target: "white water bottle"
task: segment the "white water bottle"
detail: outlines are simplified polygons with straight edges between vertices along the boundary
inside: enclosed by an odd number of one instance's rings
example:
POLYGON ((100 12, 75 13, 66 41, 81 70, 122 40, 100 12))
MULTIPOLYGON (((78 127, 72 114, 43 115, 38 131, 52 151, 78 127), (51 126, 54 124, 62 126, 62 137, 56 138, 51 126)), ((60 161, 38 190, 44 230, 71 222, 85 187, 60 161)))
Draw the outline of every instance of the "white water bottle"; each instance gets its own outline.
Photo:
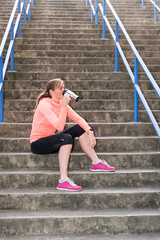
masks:
POLYGON ((64 89, 63 93, 62 94, 64 95, 66 93, 70 96, 73 101, 78 102, 79 100, 79 96, 77 95, 73 92, 68 89, 64 89))

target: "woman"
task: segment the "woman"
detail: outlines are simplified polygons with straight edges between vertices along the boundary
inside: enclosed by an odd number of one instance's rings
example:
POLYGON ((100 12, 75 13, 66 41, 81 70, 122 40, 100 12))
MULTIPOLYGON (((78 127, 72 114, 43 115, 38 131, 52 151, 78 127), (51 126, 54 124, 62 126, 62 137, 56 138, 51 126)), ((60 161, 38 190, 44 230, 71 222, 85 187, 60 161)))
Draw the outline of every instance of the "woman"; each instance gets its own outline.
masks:
POLYGON ((92 128, 88 124, 85 120, 81 117, 68 105, 70 101, 70 97, 66 92, 63 96, 64 82, 60 79, 53 79, 48 82, 45 91, 38 96, 37 102, 34 116, 32 125, 32 129, 30 137, 31 151, 35 154, 47 154, 54 153, 59 151, 59 156, 60 178, 59 183, 56 189, 62 190, 75 191, 82 190, 82 187, 75 184, 68 176, 68 167, 69 159, 73 143, 74 138, 79 137, 79 143, 82 149, 88 156, 92 161, 91 171, 115 171, 115 168, 108 165, 104 160, 100 160, 97 155, 94 149, 96 142, 92 128), (64 129, 66 122, 66 117, 68 117, 78 124, 74 126, 65 130, 64 129), (56 133, 56 131, 60 131, 60 133, 56 133))

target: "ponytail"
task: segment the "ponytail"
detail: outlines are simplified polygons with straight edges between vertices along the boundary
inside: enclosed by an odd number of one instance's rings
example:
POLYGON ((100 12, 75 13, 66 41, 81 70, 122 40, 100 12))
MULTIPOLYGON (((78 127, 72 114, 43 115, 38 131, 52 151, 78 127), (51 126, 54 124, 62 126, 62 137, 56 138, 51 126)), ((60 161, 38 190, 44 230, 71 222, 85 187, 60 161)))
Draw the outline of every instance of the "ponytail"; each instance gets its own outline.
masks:
POLYGON ((59 85, 63 84, 63 80, 59 79, 53 79, 49 81, 46 86, 46 90, 44 91, 38 96, 35 109, 34 111, 35 111, 39 103, 42 98, 52 98, 49 92, 51 90, 53 90, 54 91, 56 87, 61 86, 59 85))
POLYGON ((36 103, 35 110, 33 111, 35 111, 39 103, 42 98, 47 98, 47 97, 51 98, 51 96, 49 92, 45 91, 41 93, 38 97, 36 103))

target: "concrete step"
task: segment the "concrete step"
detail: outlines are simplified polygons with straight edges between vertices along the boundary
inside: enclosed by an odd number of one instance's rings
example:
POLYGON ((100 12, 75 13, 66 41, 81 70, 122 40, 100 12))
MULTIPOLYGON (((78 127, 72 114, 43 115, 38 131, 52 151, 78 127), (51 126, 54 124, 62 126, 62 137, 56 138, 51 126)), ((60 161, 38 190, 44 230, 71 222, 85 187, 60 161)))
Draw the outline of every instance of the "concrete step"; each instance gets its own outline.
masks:
MULTIPOLYGON (((90 33, 91 30, 88 31, 88 33, 86 29, 86 34, 81 33, 80 30, 77 34, 76 32, 72 33, 53 33, 48 31, 45 33, 44 34, 42 30, 42 33, 38 31, 38 28, 36 33, 36 31, 35 31, 27 33, 23 33, 23 38, 44 38, 61 39, 71 39, 69 38, 78 39, 98 39, 102 38, 102 30, 94 30, 92 34, 92 32, 90 33)), ((147 39, 152 41, 152 39, 156 39, 154 40, 158 39, 159 41, 158 35, 154 34, 152 38, 152 36, 145 34, 147 35, 135 34, 130 34, 130 36, 132 40, 137 39, 147 39)), ((120 35, 120 39, 124 39, 123 35, 120 35)), ((109 32, 108 33, 107 37, 111 36, 109 32)))
MULTIPOLYGON (((63 8, 61 12, 61 10, 55 9, 56 11, 54 15, 53 16, 52 11, 48 11, 44 12, 44 11, 40 14, 38 14, 38 12, 34 14, 32 14, 32 20, 37 21, 37 20, 39 21, 40 20, 40 16, 44 19, 48 19, 46 20, 52 19, 52 22, 54 18, 58 19, 58 18, 63 20, 63 21, 68 18, 69 19, 77 21, 80 19, 82 20, 80 21, 90 21, 90 9, 88 9, 88 15, 85 8, 83 8, 84 13, 84 15, 82 11, 77 12, 77 14, 72 11, 64 12, 64 14, 63 19, 60 14, 63 12, 63 8)), ((135 18, 138 21, 147 21, 143 18, 151 18, 147 20, 150 20, 154 21, 153 16, 153 14, 149 14, 145 12, 143 12, 138 13, 138 14, 132 11, 130 15, 130 17, 126 15, 121 12, 118 14, 122 21, 128 21, 126 20, 134 21, 135 18), (145 15, 143 16, 141 16, 142 13, 145 15), (132 13, 133 15, 133 16, 131 15, 132 13)), ((113 16, 109 11, 108 16, 109 17, 113 19, 113 16)), ((101 14, 100 16, 99 14, 100 18, 98 19, 101 19, 101 14)), ((54 12, 54 7, 53 10, 54 12)), ((77 7, 79 7, 78 5, 77 7)))
MULTIPOLYGON (((153 151, 160 151, 159 140, 157 136, 148 136, 150 137, 144 136, 135 137, 131 136, 108 136, 106 137, 96 137, 97 143, 95 150, 98 152, 106 152, 104 151, 111 152, 129 152, 136 151, 134 152, 144 151, 148 151, 146 152, 153 151)), ((30 152, 30 147, 29 138, 0 138, 1 153, 2 152, 30 152)), ((73 151, 76 152, 80 152, 82 151, 80 147, 77 139, 76 138, 73 151)))
MULTIPOLYGON (((160 180, 160 169, 127 169, 123 170, 117 170, 113 173, 106 173, 90 172, 89 170, 71 171, 68 172, 70 178, 74 179, 74 180, 78 185, 83 186, 84 190, 91 189, 122 188, 145 188, 143 187, 152 188, 159 188, 160 180)), ((59 176, 59 171, 51 170, 20 170, 14 171, 8 170, 4 170, 0 172, 0 184, 1 190, 6 190, 27 189, 35 189, 39 190, 43 188, 51 188, 55 190, 58 184, 59 176)))
MULTIPOLYGON (((125 122, 130 123, 128 122, 133 122, 134 118, 134 111, 132 110, 123 110, 115 111, 103 110, 105 111, 96 110, 91 112, 90 110, 88 111, 84 111, 86 110, 82 111, 75 111, 78 113, 88 122, 103 122, 109 123, 114 122, 112 123, 121 122, 125 122)), ((10 122, 17 123, 31 123, 33 118, 33 111, 15 111, 11 110, 13 111, 4 111, 4 122, 7 122, 12 123, 10 122)), ((145 110, 139 110, 139 121, 144 122, 149 122, 150 124, 150 120, 145 110)), ((155 111, 152 111, 156 119, 160 119, 160 114, 159 110, 155 111)))
MULTIPOLYGON (((22 51, 16 51, 15 53, 15 57, 96 57, 113 57, 115 56, 115 52, 114 51, 110 51, 110 52, 106 49, 105 49, 102 51, 97 52, 96 49, 90 52, 88 51, 80 50, 82 51, 75 50, 69 49, 71 50, 62 50, 64 51, 56 50, 46 50, 40 51, 42 50, 36 51, 32 50, 22 51)), ((148 46, 144 47, 142 46, 138 47, 137 45, 137 48, 139 51, 141 57, 159 57, 160 55, 160 51, 157 50, 157 46, 154 46, 155 49, 156 47, 156 53, 152 52, 154 51, 153 47, 148 46), (146 52, 143 51, 145 50, 146 52)), ((130 48, 130 51, 126 51, 125 52, 126 57, 129 58, 133 56, 133 54, 130 48)), ((5 55, 5 50, 4 53, 5 55)), ((128 49, 129 50, 129 46, 128 49)))
POLYGON ((153 231, 158 232, 159 230, 159 221, 160 215, 159 210, 155 209, 148 209, 148 215, 146 219, 146 210, 125 210, 106 210, 84 211, 86 212, 78 211, 40 211, 36 212, 32 211, 28 212, 24 211, 2 211, 0 219, 0 223, 2 227, 1 237, 6 236, 10 236, 12 231, 12 236, 30 236, 50 234, 54 234, 56 235, 63 234, 67 235, 76 233, 77 234, 94 234, 94 233, 99 234, 117 234, 124 233, 153 232, 153 231), (137 221, 139 223, 137 226, 137 221))
MULTIPOLYGON (((76 28, 85 29, 101 29, 102 31, 102 27, 101 24, 91 24, 91 22, 89 21, 85 22, 80 20, 76 22, 70 23, 67 22, 62 20, 55 20, 54 22, 50 22, 46 24, 46 21, 42 19, 38 22, 33 21, 33 18, 32 20, 25 25, 26 24, 22 24, 22 30, 29 29, 43 29, 47 27, 47 28, 58 29, 72 29, 76 28), (42 24, 39 24, 40 23, 42 24)), ((147 21, 147 22, 140 21, 138 25, 138 23, 133 21, 131 23, 131 18, 130 21, 124 23, 127 32, 133 30, 135 33, 141 29, 141 30, 146 32, 147 33, 150 31, 157 30, 155 31, 159 30, 159 23, 157 22, 156 24, 152 22, 147 21)), ((1 20, 0 25, 3 29, 4 28, 6 24, 6 22, 2 21, 1 20)), ((115 27, 113 23, 114 21, 115 20, 111 21, 111 26, 112 24, 113 28, 115 27)))
MULTIPOLYGON (((133 100, 129 99, 120 99, 122 100, 116 99, 111 100, 105 99, 82 99, 78 102, 75 102, 71 101, 70 104, 70 106, 74 108, 76 110, 92 111, 93 110, 108 110, 113 111, 126 110, 133 110, 134 108, 134 104, 133 100)), ((26 100, 28 99, 22 100, 18 99, 14 100, 6 99, 4 101, 4 110, 7 111, 17 111, 30 111, 34 110, 36 102, 36 100, 26 100)), ((149 99, 147 102, 152 110, 160 110, 160 103, 159 105, 160 100, 155 101, 149 99)), ((144 110, 144 108, 142 104, 139 99, 139 110, 144 110)))
MULTIPOLYGON (((108 44, 113 44, 114 46, 114 43, 112 39, 103 39, 105 40, 99 39, 71 39, 73 38, 65 39, 58 39, 58 40, 50 38, 43 38, 39 39, 35 38, 31 38, 23 39, 25 38, 17 39, 19 38, 15 39, 15 45, 32 45, 30 44, 39 45, 44 45, 42 44, 48 45, 46 44, 55 45, 62 45, 62 48, 64 44, 81 45, 98 45, 108 47, 108 44)), ((87 27, 86 30, 88 31, 87 27)), ((91 24, 90 26, 92 26, 91 24)))
POLYGON ((127 209, 150 208, 156 209, 160 207, 160 189, 156 188, 131 188, 129 189, 119 188, 109 189, 88 189, 81 192, 70 193, 58 191, 53 189, 47 189, 15 190, 17 191, 10 190, 6 190, 0 191, 0 211, 9 209, 12 210, 34 211, 65 210, 80 210, 84 211, 88 210, 103 209, 107 210, 114 209, 124 209, 127 205, 127 209))
MULTIPOLYGON (((39 28, 39 29, 48 27, 48 28, 52 27, 53 28, 66 28, 73 29, 74 27, 79 28, 86 28, 86 27, 90 29, 100 28, 102 27, 101 24, 95 25, 97 24, 93 24, 92 25, 90 20, 85 22, 80 19, 82 18, 79 18, 79 20, 72 22, 66 22, 65 20, 61 19, 54 19, 54 21, 46 22, 47 19, 42 19, 42 18, 38 20, 40 21, 34 21, 32 18, 30 22, 28 21, 26 25, 22 23, 22 30, 28 29, 29 27, 32 28, 39 28)), ((147 30, 152 30, 154 29, 159 30, 159 22, 155 23, 154 21, 150 21, 150 19, 146 20, 147 19, 143 20, 135 19, 130 18, 125 21, 123 19, 123 23, 127 31, 132 29, 135 30, 140 30, 138 29, 147 30)), ((3 18, 6 16, 1 16, 2 20, 1 18, 0 26, 4 27, 8 21, 3 18)), ((114 28, 114 20, 107 16, 111 24, 114 28)), ((10 14, 12 9, 10 9, 9 16, 10 14)), ((101 19, 99 19, 100 24, 101 23, 101 19)), ((76 11, 76 10, 77 9, 73 10, 76 11)))
MULTIPOLYGON (((112 39, 107 38, 105 39, 70 39, 58 39, 58 40, 50 38, 40 38, 42 39, 32 38, 26 39, 20 38, 22 39, 16 39, 15 44, 15 49, 19 50, 19 45, 21 48, 21 45, 29 45, 28 47, 31 45, 41 45, 39 46, 48 45, 60 45, 62 44, 67 46, 67 45, 71 44, 75 47, 76 43, 78 45, 87 46, 85 45, 95 46, 95 50, 98 45, 101 46, 103 46, 104 50, 108 48, 108 45, 115 45, 112 39)), ((151 45, 151 41, 146 39, 141 40, 139 39, 134 39, 133 41, 136 47, 137 46, 143 46, 150 47, 151 45)), ((120 42, 121 46, 122 46, 128 49, 126 40, 121 39, 120 42)), ((160 44, 159 40, 154 40, 154 45, 159 46, 160 44)), ((9 46, 9 41, 8 44, 9 46)))
MULTIPOLYGON (((16 57, 15 60, 15 65, 22 64, 54 64, 58 63, 63 64, 88 64, 86 63, 93 64, 115 64, 115 57, 113 53, 111 54, 114 56, 102 57, 95 57, 97 58, 87 57, 83 58, 79 57, 75 58, 76 57, 69 57, 65 58, 61 57, 36 57, 29 58, 25 57, 16 57)), ((143 57, 143 61, 148 65, 160 62, 158 57, 146 58, 148 57, 143 57)), ((134 59, 132 58, 127 58, 129 63, 130 62, 133 66, 134 59)), ((122 60, 120 58, 119 62, 121 65, 122 60)))
MULTIPOLYGON (((105 123, 88 123, 93 127, 96 137, 105 136, 151 136, 156 135, 154 128, 150 122, 150 124, 146 123, 107 123, 103 122, 105 123)), ((31 128, 31 124, 21 123, 3 123, 5 124, 0 124, 0 138, 23 138, 28 137, 30 136, 31 128)), ((67 128, 73 126, 72 122, 66 125, 67 128)))
MULTIPOLYGON (((71 23, 69 22, 70 23, 63 21, 65 22, 59 21, 60 22, 54 21, 56 22, 50 22, 46 24, 46 20, 45 22, 42 18, 41 22, 36 22, 32 20, 26 24, 25 23, 24 25, 22 21, 22 26, 21 25, 22 32, 29 29, 42 29, 46 28, 59 29, 87 29, 91 30, 96 29, 101 29, 101 26, 97 25, 90 24, 90 22, 79 21, 71 23), (38 24, 39 24, 39 28, 38 25, 38 24)), ((1 21, 0 23, 1 29, 5 29, 6 27, 6 21, 1 21)), ((147 29, 153 29, 153 27, 151 28, 151 26, 146 26, 146 30, 147 29)), ((159 29, 157 28, 155 27, 155 29, 159 29)), ((18 40, 20 40, 19 38, 18 40)))
POLYGON ((160 45, 159 44, 157 45, 153 45, 155 46, 149 45, 144 46, 146 45, 142 46, 143 45, 138 46, 140 45, 136 45, 136 47, 139 53, 140 50, 140 52, 145 50, 146 51, 156 51, 156 48, 159 53, 160 49, 160 45))
MULTIPOLYGON (((37 15, 33 16, 32 14, 32 20, 36 22, 40 22, 41 19, 48 21, 48 22, 56 20, 56 21, 60 22, 65 21, 70 22, 68 21, 75 22, 79 21, 79 19, 84 22, 89 22, 91 21, 90 14, 90 10, 87 16, 85 13, 85 15, 77 14, 76 13, 69 15, 70 14, 65 14, 63 17, 63 21, 60 15, 60 12, 56 12, 58 13, 54 16, 52 13, 45 15, 46 14, 41 14, 41 16, 37 15)), ((122 15, 121 14, 122 19, 121 19, 123 22, 128 21, 126 22, 131 21, 131 22, 134 21, 136 18, 137 20, 138 21, 142 21, 146 22, 146 20, 143 20, 143 17, 136 16, 132 17, 122 17, 122 15)), ((7 17, 1 17, 1 20, 7 20, 7 17)), ((114 20, 113 16, 111 15, 109 20, 114 20)), ((154 16, 150 17, 150 20, 154 21, 153 17, 154 16)), ((99 18, 99 22, 100 24, 100 20, 99 18)))
MULTIPOLYGON (((23 37, 26 38, 48 38, 59 39, 64 38, 62 39, 67 39, 71 37, 71 34, 70 33, 62 34, 64 33, 60 34, 56 34, 52 33, 54 34, 47 33, 49 34, 41 33, 32 33, 34 34, 23 33, 23 37)), ((72 36, 75 39, 98 39, 102 37, 102 33, 98 33, 96 34, 92 33, 84 34, 86 35, 79 33, 73 33, 72 36)))
MULTIPOLYGON (((99 91, 93 90, 86 91, 84 90, 80 90, 82 91, 75 90, 76 94, 81 98, 79 99, 133 99, 134 97, 134 89, 132 90, 122 90, 118 89, 116 90, 97 90, 99 91)), ((36 99, 38 95, 43 91, 41 90, 21 90, 16 90, 6 89, 4 92, 4 98, 7 99, 36 99)), ((158 101, 158 97, 154 90, 144 90, 143 93, 146 99, 157 99, 158 101)))
MULTIPOLYGON (((103 72, 114 72, 115 68, 115 64, 100 64, 95 66, 95 64, 80 64, 82 65, 76 64, 75 65, 69 64, 50 64, 42 65, 34 64, 36 65, 28 64, 23 64, 19 65, 15 65, 15 70, 19 72, 23 72, 22 71, 33 73, 32 72, 73 72, 96 72, 94 73, 103 72)), ((158 62, 157 64, 151 65, 148 66, 148 67, 151 72, 159 72, 160 70, 160 66, 158 62)), ((119 64, 119 71, 123 71, 121 72, 127 71, 125 66, 119 64)), ((134 65, 130 65, 130 66, 133 72, 134 69, 134 65)), ((143 69, 141 68, 140 67, 139 72, 143 72, 143 69)))
MULTIPOLYGON (((114 43, 113 41, 106 46, 105 44, 101 44, 97 45, 96 44, 88 45, 80 44, 76 45, 71 43, 70 39, 66 41, 68 41, 68 45, 67 43, 62 46, 59 44, 50 44, 48 41, 47 44, 30 44, 24 45, 16 44, 15 47, 15 56, 17 56, 19 51, 33 51, 32 56, 35 51, 41 51, 39 52, 48 51, 60 51, 65 50, 67 53, 67 50, 74 51, 94 51, 98 53, 100 51, 108 52, 109 51, 114 52, 115 48, 114 43)), ((134 39, 133 41, 138 51, 144 51, 142 50, 149 51, 160 51, 160 44, 157 40, 155 45, 153 42, 154 46, 152 46, 152 43, 149 39, 150 43, 146 42, 146 44, 142 43, 137 38, 134 42, 134 39)), ((126 52, 131 51, 131 49, 127 43, 123 40, 122 43, 120 40, 120 44, 124 51, 126 52)))
MULTIPOLYGON (((107 59, 109 57, 114 57, 115 55, 114 51, 110 51, 110 52, 106 49, 102 51, 97 52, 95 48, 95 50, 91 52, 82 50, 81 51, 77 50, 62 50, 64 51, 56 50, 58 51, 51 50, 35 51, 29 50, 25 51, 16 51, 15 53, 15 57, 29 57, 33 58, 38 57, 68 57, 76 57, 80 58, 81 57, 88 58, 90 57, 95 58, 95 55, 97 59, 98 58, 102 57, 107 59)), ((150 49, 150 46, 146 46, 146 50, 145 48, 140 46, 136 48, 139 50, 140 55, 142 58, 153 57, 153 56, 159 58, 160 54, 160 51, 154 52, 153 51, 152 46, 150 49)), ((126 51, 125 54, 127 58, 131 58, 133 55, 133 53, 129 51, 126 51)), ((156 49, 156 46, 155 47, 156 49)))
MULTIPOLYGON (((55 18, 56 20, 59 19, 60 21, 64 21, 67 19, 73 22, 73 21, 77 21, 80 19, 85 22, 87 21, 90 22, 90 11, 88 12, 88 10, 81 7, 83 6, 80 5, 76 7, 80 9, 79 10, 75 9, 76 10, 63 8, 58 8, 52 7, 52 10, 49 10, 45 11, 44 9, 36 9, 38 10, 33 12, 33 7, 31 10, 31 20, 35 22, 40 21, 40 16, 42 17, 43 21, 46 19, 49 21, 49 19, 52 19, 52 22, 55 18), (63 15, 63 20, 61 17, 62 13, 63 15)), ((139 15, 144 13, 142 13, 142 12, 138 14, 135 14, 132 10, 130 18, 126 15, 124 16, 120 13, 119 12, 119 16, 123 22, 137 20, 137 22, 142 21, 142 22, 146 22, 150 20, 150 22, 154 22, 153 15, 152 13, 152 16, 148 16, 148 13, 144 14, 148 20, 144 19, 139 15)), ((6 21, 9 19, 12 9, 7 10, 9 11, 2 11, 0 15, 0 21, 6 21)), ((113 20, 113 15, 109 12, 107 16, 110 20, 113 20)), ((101 15, 99 15, 99 24, 101 21, 101 15)), ((22 17, 23 19, 23 14, 22 17)))
MULTIPOLYGON (((77 29, 75 28, 70 29, 72 28, 67 29, 66 27, 64 28, 65 27, 59 28, 55 28, 54 30, 54 27, 52 28, 46 24, 47 25, 42 28, 42 25, 40 28, 28 27, 31 25, 27 25, 28 28, 26 28, 24 29, 26 33, 31 34, 35 33, 44 34, 44 33, 48 34, 61 34, 59 33, 65 34, 70 32, 72 34, 77 33, 75 32, 80 33, 89 34, 94 33, 96 34, 101 32, 102 34, 102 29, 100 25, 96 25, 96 26, 97 27, 88 29, 82 28, 77 29)), ((159 40, 157 36, 156 35, 158 35, 160 34, 160 30, 158 29, 140 29, 133 30, 135 29, 128 29, 127 31, 131 38, 134 38, 134 34, 137 37, 138 34, 138 38, 142 38, 147 36, 151 36, 152 35, 156 36, 155 38, 155 39, 159 40)), ((123 33, 120 32, 119 37, 123 36, 123 33)), ((23 32, 23 27, 22 30, 23 32)))
POLYGON ((114 51, 115 48, 113 44, 111 45, 113 46, 104 46, 100 44, 101 45, 86 45, 64 44, 65 45, 57 44, 30 44, 22 45, 19 44, 15 45, 15 51, 32 51, 30 50, 37 51, 46 51, 53 50, 57 51, 70 50, 75 51, 73 50, 86 51, 98 51, 96 52, 103 51, 114 51))
MULTIPOLYGON (((38 12, 39 13, 43 15, 47 14, 47 12, 50 16, 52 12, 52 10, 54 14, 61 13, 65 12, 63 13, 65 14, 74 13, 74 9, 77 13, 80 18, 81 13, 85 15, 86 16, 90 9, 87 9, 90 7, 86 7, 84 8, 85 1, 83 1, 83 3, 74 4, 74 6, 70 5, 61 5, 61 6, 53 4, 49 4, 45 5, 45 9, 43 8, 43 4, 38 6, 32 10, 35 16, 38 16, 38 12), (49 7, 51 6, 52 8, 49 7)), ((137 16, 143 13, 143 12, 147 14, 150 13, 149 10, 144 11, 144 9, 139 9, 139 11, 137 12, 131 9, 127 8, 124 9, 124 13, 133 13, 133 16, 130 16, 133 18, 135 14, 137 16)), ((112 16, 112 13, 108 12, 108 16, 112 16)), ((122 7, 120 7, 118 8, 122 10, 122 7)), ((120 13, 122 16, 121 10, 120 13)), ((136 6, 135 7, 136 9, 136 6)))
MULTIPOLYGON (((69 57, 65 58, 61 57, 35 57, 31 58, 19 57, 15 58, 15 65, 26 64, 31 64, 33 65, 46 64, 44 65, 49 64, 80 64, 110 64, 108 63, 114 64, 115 62, 115 61, 114 57, 109 57, 109 55, 106 59, 106 57, 96 57, 98 58, 86 57, 82 58, 80 57, 74 58, 76 57, 69 57)), ((153 62, 160 60, 158 58, 154 58, 149 61, 153 62)))
MULTIPOLYGON (((114 56, 114 51, 110 52, 107 49, 102 51, 97 52, 95 48, 95 51, 88 52, 88 51, 82 49, 81 51, 77 50, 71 50, 73 49, 67 50, 64 49, 63 51, 59 50, 46 50, 40 51, 42 50, 33 51, 35 50, 19 51, 15 52, 15 57, 76 57, 74 56, 79 57, 105 57, 114 56)), ((157 57, 159 54, 160 53, 157 53, 157 57)))
MULTIPOLYGON (((16 65, 15 67, 16 71, 21 72, 23 71, 28 72, 66 72, 104 72, 110 72, 114 71, 115 66, 110 64, 100 65, 100 64, 95 66, 93 63, 93 65, 89 64, 80 64, 82 65, 76 64, 78 65, 62 64, 38 65, 32 65, 23 64, 19 65, 16 65)), ((150 68, 157 69, 158 72, 160 70, 159 66, 150 66, 150 68)), ((120 65, 120 69, 124 69, 124 67, 120 65)))
MULTIPOLYGON (((116 74, 112 73, 108 73, 108 79, 100 80, 92 79, 94 80, 82 80, 84 79, 78 80, 66 80, 64 81, 66 89, 67 88, 68 88, 77 93, 86 94, 90 94, 88 93, 95 90, 100 91, 104 91, 102 90, 109 92, 118 90, 121 91, 126 91, 124 90, 132 91, 133 89, 133 85, 131 80, 127 79, 126 78, 124 73, 124 79, 121 73, 116 74), (84 93, 82 92, 85 91, 84 93)), ((23 79, 19 80, 9 80, 7 79, 4 83, 4 88, 5 86, 4 93, 5 91, 8 97, 10 93, 14 94, 13 91, 17 92, 17 96, 20 96, 21 93, 24 93, 24 96, 26 91, 31 91, 30 95, 31 94, 34 93, 39 92, 44 90, 46 86, 47 80, 36 80, 32 79, 32 81, 27 80, 23 79)), ((141 88, 144 92, 145 94, 145 91, 149 90, 151 94, 152 95, 153 88, 148 80, 144 81, 140 79, 139 84, 141 88)), ((157 82, 158 85, 160 82, 158 81, 157 82)), ((34 99, 35 97, 36 99, 37 95, 35 95, 34 99)), ((44 73, 41 74, 44 75, 44 73)), ((35 79, 37 78, 36 76, 35 79)))
MULTIPOLYGON (((107 240, 135 240, 133 239, 140 240, 151 240, 149 239, 155 240, 159 240, 159 233, 147 233, 129 234, 118 234, 114 235, 110 234, 105 233, 107 234, 93 234, 95 235, 90 234, 84 235, 86 234, 81 234, 77 236, 73 235, 66 236, 62 235, 57 236, 53 235, 40 236, 30 237, 31 236, 25 237, 5 237, 5 240, 11 240, 9 239, 17 240, 21 239, 22 240, 59 240, 80 240, 87 240, 91 239, 96 240, 106 240, 107 237, 107 240)), ((4 238, 0 238, 0 240, 4 240, 4 238)))
MULTIPOLYGON (((19 170, 23 169, 38 170, 59 170, 58 154, 41 155, 33 154, 31 152, 25 153, 19 153, 13 152, 15 153, 0 153, 0 170, 19 170)), ((160 162, 159 160, 160 156, 160 152, 156 151, 155 152, 151 151, 151 152, 122 152, 96 152, 100 159, 105 159, 110 165, 114 166, 118 169, 156 169, 160 169, 160 162)), ((86 154, 82 153, 73 153, 72 151, 69 164, 69 170, 83 170, 90 169, 91 163, 86 154)))
POLYGON ((0 218, 0 223, 2 227, 1 237, 6 236, 23 236, 53 234, 58 235, 63 234, 67 235, 76 233, 77 235, 86 233, 87 234, 116 234, 125 233, 152 232, 159 232, 159 223, 160 215, 159 210, 155 209, 147 209, 147 219, 146 216, 146 210, 125 210, 107 210, 83 211, 40 211, 36 212, 32 211, 28 212, 24 211, 2 211, 0 218), (137 222, 139 223, 137 226, 137 222))
MULTIPOLYGON (((86 37, 83 39, 88 39, 89 41, 91 37, 92 40, 94 35, 94 39, 99 36, 101 39, 102 37, 102 29, 101 27, 86 29, 88 28, 75 28, 73 25, 73 29, 68 28, 70 29, 59 28, 61 29, 55 28, 53 26, 53 28, 46 26, 46 28, 39 28, 41 29, 34 28, 24 29, 25 34, 24 32, 23 34, 27 39, 32 38, 37 38, 37 36, 41 35, 42 39, 45 35, 48 38, 53 38, 54 40, 58 38, 55 37, 55 35, 61 39, 71 38, 75 39, 75 34, 78 34, 78 36, 81 36, 81 34, 85 34, 86 36, 90 36, 90 38, 86 37), (26 35, 27 33, 28 31, 28 36, 26 35), (69 34, 70 32, 70 36, 69 38, 69 34)), ((147 40, 151 44, 155 42, 156 40, 157 44, 160 42, 158 37, 160 30, 156 29, 152 30, 145 30, 139 29, 141 30, 135 30, 131 29, 130 31, 128 28, 127 32, 133 41, 137 39, 139 41, 144 39, 147 40), (154 38, 151 38, 152 34, 154 38)), ((125 39, 124 35, 120 33, 119 36, 120 41, 124 39, 125 39)), ((106 33, 107 38, 113 39, 108 31, 106 33)), ((3 32, 5 30, 4 28, 3 32)), ((113 28, 114 30, 114 25, 113 28)))
MULTIPOLYGON (((25 33, 23 34, 27 34, 28 32, 29 36, 27 38, 31 35, 36 34, 45 34, 46 36, 50 35, 55 36, 53 35, 65 36, 67 33, 67 36, 70 32, 70 36, 72 39, 72 35, 75 36, 75 34, 81 34, 88 35, 93 34, 97 35, 97 33, 102 33, 102 28, 99 26, 98 26, 95 28, 86 29, 84 28, 69 28, 69 29, 62 27, 64 28, 55 28, 47 27, 47 23, 45 28, 30 28, 28 24, 28 28, 26 28, 24 29, 25 33)), ((156 30, 155 29, 154 34, 159 34, 158 30, 156 30)), ((23 32, 23 29, 22 30, 23 32)))
MULTIPOLYGON (((120 72, 116 73, 112 72, 103 73, 99 72, 98 74, 94 73, 89 73, 77 72, 73 73, 67 72, 60 72, 59 74, 58 72, 58 77, 64 80, 64 81, 69 80, 91 80, 98 80, 96 79, 102 80, 106 80, 104 81, 111 80, 128 80, 128 73, 124 73, 120 72)), ((5 79, 8 80, 21 80, 21 81, 30 79, 31 80, 39 80, 39 81, 43 80, 47 81, 54 78, 57 78, 57 74, 52 73, 54 72, 47 73, 33 72, 35 73, 19 72, 7 72, 6 75, 5 79)), ((159 73, 158 72, 153 74, 155 75, 157 80, 158 80, 159 73)), ((140 77, 142 79, 144 78, 144 74, 142 74, 142 76, 140 72, 140 77)))
MULTIPOLYGON (((149 58, 154 56, 155 57, 159 57, 160 56, 160 52, 159 51, 155 52, 152 50, 149 51, 147 50, 144 52, 140 47, 139 52, 140 56, 143 58, 144 56, 144 58, 148 57, 149 58)), ((128 56, 130 55, 126 55, 126 57, 128 56)), ((138 47, 137 48, 138 50, 138 47)))

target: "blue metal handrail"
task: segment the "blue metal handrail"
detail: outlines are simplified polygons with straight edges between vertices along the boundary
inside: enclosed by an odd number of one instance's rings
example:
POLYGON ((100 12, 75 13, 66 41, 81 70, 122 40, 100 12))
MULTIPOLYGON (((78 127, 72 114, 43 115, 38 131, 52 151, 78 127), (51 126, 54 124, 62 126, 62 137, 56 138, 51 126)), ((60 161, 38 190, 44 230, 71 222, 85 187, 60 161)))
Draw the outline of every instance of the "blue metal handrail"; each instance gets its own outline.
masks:
MULTIPOLYGON (((145 108, 152 123, 159 138, 160 138, 160 129, 158 124, 140 88, 138 84, 138 65, 140 64, 144 72, 148 78, 156 92, 159 98, 160 98, 160 89, 150 72, 139 54, 132 41, 118 16, 111 4, 109 0, 103 0, 103 8, 101 4, 96 4, 96 8, 94 8, 93 4, 93 0, 89 0, 89 2, 91 6, 91 21, 93 21, 93 15, 97 18, 98 18, 98 10, 99 8, 101 12, 103 17, 103 32, 102 36, 104 40, 106 37, 106 24, 112 36, 115 43, 115 72, 119 72, 119 52, 125 66, 134 85, 134 122, 138 122, 138 95, 141 100, 145 108), (134 75, 129 64, 120 45, 119 40, 119 27, 120 27, 134 54, 134 75), (106 16, 106 2, 115 19, 116 23, 116 27, 115 34, 106 16)), ((86 0, 86 6, 88 6, 88 0, 86 0)), ((98 21, 96 18, 96 22, 99 22, 98 21)))
MULTIPOLYGON (((157 21, 157 9, 160 13, 160 9, 157 4, 157 0, 152 1, 154 0, 148 0, 153 4, 154 8, 154 19, 156 23, 157 21)), ((142 0, 142 6, 144 6, 144 0, 142 0)))
MULTIPOLYGON (((18 38, 21 38, 21 17, 23 11, 24 25, 26 22, 26 15, 28 15, 28 20, 30 20, 30 12, 31 0, 28 0, 27 9, 26 11, 26 0, 24 0, 22 3, 21 0, 16 0, 10 17, 9 21, 2 40, 0 47, 0 122, 3 122, 3 85, 4 79, 9 61, 9 58, 11 58, 11 71, 14 71, 14 42, 17 31, 18 28, 18 38), (4 49, 8 36, 9 32, 11 32, 11 38, 10 42, 5 59, 3 65, 3 53, 4 49), (14 19, 17 8, 18 6, 18 13, 16 21, 14 26, 14 19)), ((32 1, 32 5, 34 4, 33 0, 32 1)))

